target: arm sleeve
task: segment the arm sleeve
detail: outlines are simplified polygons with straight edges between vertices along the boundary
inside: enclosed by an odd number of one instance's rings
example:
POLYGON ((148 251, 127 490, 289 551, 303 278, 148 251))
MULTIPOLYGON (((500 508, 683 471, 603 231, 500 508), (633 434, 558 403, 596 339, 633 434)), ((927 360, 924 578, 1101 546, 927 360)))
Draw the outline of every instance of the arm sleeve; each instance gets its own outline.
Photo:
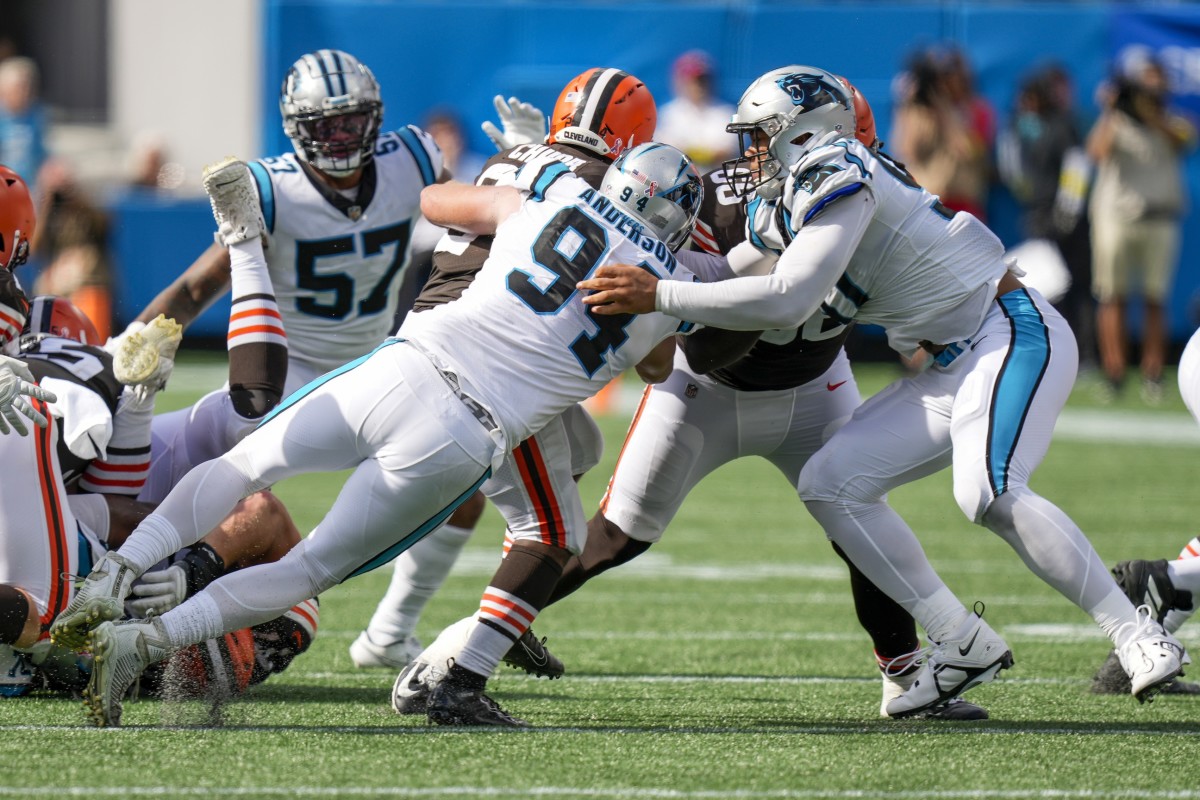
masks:
POLYGON ((724 280, 736 276, 729 263, 728 259, 724 256, 697 250, 680 250, 675 254, 677 259, 703 282, 710 282, 724 280))
POLYGON ((819 218, 803 226, 776 264, 770 275, 737 278, 710 284, 660 280, 656 290, 656 310, 697 323, 734 330, 756 330, 794 327, 814 314, 843 273, 874 212, 875 200, 871 192, 859 192, 823 210, 819 218))

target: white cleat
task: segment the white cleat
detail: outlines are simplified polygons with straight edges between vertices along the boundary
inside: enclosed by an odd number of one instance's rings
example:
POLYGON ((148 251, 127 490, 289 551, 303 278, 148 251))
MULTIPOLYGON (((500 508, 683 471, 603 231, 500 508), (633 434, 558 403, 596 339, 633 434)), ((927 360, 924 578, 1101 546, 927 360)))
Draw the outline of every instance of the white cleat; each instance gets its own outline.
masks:
POLYGON ((124 601, 130 592, 132 583, 138 576, 132 565, 117 553, 110 551, 104 555, 84 581, 67 607, 55 620, 50 629, 50 638, 57 645, 79 652, 85 646, 88 632, 103 622, 119 619, 123 614, 124 601))
POLYGON ((941 705, 974 687, 992 680, 1000 670, 1010 667, 1013 663, 1011 652, 1006 643, 977 613, 972 613, 950 637, 932 648, 924 664, 916 674, 910 688, 887 704, 886 709, 887 715, 895 719, 915 716, 941 705))
POLYGON ((161 314, 138 331, 122 337, 113 357, 114 374, 118 381, 128 386, 144 386, 153 391, 163 388, 173 369, 174 357, 182 338, 183 326, 161 314))
POLYGON ((403 640, 386 644, 379 644, 372 640, 368 632, 363 631, 349 647, 349 655, 357 668, 375 668, 402 669, 422 653, 423 647, 417 637, 409 636, 403 640))
POLYGON ((433 688, 445 675, 445 671, 437 669, 419 659, 407 664, 394 681, 391 699, 391 706, 396 713, 402 715, 419 715, 424 716, 427 712, 428 698, 433 688))
POLYGON ((214 216, 218 226, 217 240, 226 246, 252 240, 265 234, 266 228, 252 174, 245 163, 232 156, 205 168, 203 175, 203 186, 209 197, 214 216))
POLYGON ((88 636, 89 645, 94 657, 91 676, 83 695, 85 710, 90 720, 98 727, 119 727, 122 714, 122 701, 127 691, 148 666, 167 657, 172 649, 160 618, 148 620, 131 620, 115 623, 106 621, 88 636))
POLYGON ((1132 695, 1142 703, 1150 701, 1173 680, 1183 674, 1183 666, 1191 663, 1191 659, 1180 642, 1154 620, 1152 609, 1147 604, 1137 607, 1135 621, 1123 625, 1122 630, 1129 628, 1125 642, 1115 649, 1121 665, 1130 678, 1132 695))

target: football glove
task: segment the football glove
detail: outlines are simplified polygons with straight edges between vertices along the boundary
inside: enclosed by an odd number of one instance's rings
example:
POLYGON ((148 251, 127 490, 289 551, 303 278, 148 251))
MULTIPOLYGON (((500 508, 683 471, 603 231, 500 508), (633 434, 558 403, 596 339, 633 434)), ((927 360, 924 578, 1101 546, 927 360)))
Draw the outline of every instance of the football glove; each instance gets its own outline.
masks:
POLYGON ((515 97, 510 97, 506 102, 500 94, 494 97, 494 105, 500 120, 502 129, 498 129, 496 125, 490 121, 483 122, 481 128, 500 152, 518 145, 544 141, 547 134, 547 122, 541 110, 529 103, 520 101, 515 97))
POLYGON ((36 385, 34 377, 27 365, 20 360, 0 355, 0 434, 9 434, 10 428, 23 437, 29 433, 22 418, 32 421, 38 427, 46 427, 48 421, 44 415, 32 405, 27 397, 48 402, 55 402, 57 398, 55 394, 36 385))
POLYGON ((133 585, 131 594, 137 597, 127 603, 130 609, 137 618, 147 618, 152 612, 160 615, 182 603, 187 595, 187 572, 179 565, 173 565, 163 570, 145 573, 138 582, 133 585))

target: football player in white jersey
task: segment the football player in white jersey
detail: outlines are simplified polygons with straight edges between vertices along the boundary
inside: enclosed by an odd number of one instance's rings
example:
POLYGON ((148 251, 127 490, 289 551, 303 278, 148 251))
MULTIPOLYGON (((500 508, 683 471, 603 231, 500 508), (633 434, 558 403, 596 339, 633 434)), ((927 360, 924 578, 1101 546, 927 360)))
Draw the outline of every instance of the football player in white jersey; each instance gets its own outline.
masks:
POLYGON ((883 326, 893 349, 906 354, 922 346, 934 356, 930 370, 899 381, 865 402, 802 469, 797 490, 812 514, 869 579, 907 609, 923 625, 934 646, 910 689, 887 705, 890 716, 912 716, 991 678, 1013 662, 1008 646, 979 615, 968 611, 931 568, 914 534, 885 502, 887 490, 951 465, 956 500, 967 517, 1003 537, 1036 574, 1087 612, 1113 641, 1136 696, 1142 701, 1180 673, 1190 658, 1144 607, 1135 610, 1080 530, 1061 510, 1029 489, 1028 479, 1048 448, 1055 420, 1070 391, 1078 364, 1074 336, 1058 313, 1006 266, 1000 241, 970 214, 949 212, 887 154, 872 152, 853 139, 854 117, 847 91, 837 77, 817 68, 793 65, 764 74, 743 95, 730 130, 749 139, 734 167, 749 169, 756 196, 749 210, 751 239, 780 254, 772 273, 705 285, 660 281, 631 267, 604 267, 578 287, 593 292, 585 301, 597 314, 657 311, 736 331, 795 326, 819 310, 836 321, 861 320, 883 326))
MULTIPOLYGON (((649 144, 631 150, 613 166, 600 193, 558 163, 537 165, 525 179, 529 200, 513 187, 440 186, 429 189, 431 209, 448 191, 482 193, 478 208, 497 237, 487 262, 460 299, 407 319, 400 335, 291 396, 231 451, 192 470, 119 549, 102 558, 55 626, 56 635, 78 642, 84 632, 97 663, 87 690, 92 715, 97 724, 118 725, 123 692, 146 667, 178 648, 269 619, 341 581, 386 563, 438 526, 489 477, 512 445, 524 440, 618 374, 653 354, 660 369, 667 369, 675 335, 691 326, 663 314, 598 318, 588 314, 573 284, 607 260, 633 261, 669 280, 694 279, 671 252, 689 233, 699 205, 700 182, 686 157, 669 147, 649 144), (179 606, 152 620, 113 623, 134 579, 166 555, 204 536, 241 498, 293 474, 355 468, 323 522, 281 560, 227 574, 179 606)), ((529 603, 512 597, 513 613, 527 614, 529 603)), ((466 689, 483 703, 482 689, 466 689)))
POLYGON ((368 68, 347 52, 325 49, 303 55, 288 70, 279 96, 283 125, 295 151, 249 163, 269 243, 264 252, 233 257, 224 241, 218 241, 143 311, 133 329, 162 312, 185 325, 232 285, 234 304, 228 336, 230 360, 230 385, 203 398, 192 408, 164 415, 155 420, 154 464, 143 499, 156 502, 193 466, 227 451, 286 395, 320 375, 367 353, 391 332, 401 275, 409 259, 409 235, 419 211, 419 191, 442 177, 442 157, 430 135, 410 125, 381 135, 383 108, 378 84, 368 68), (241 267, 264 263, 266 268, 247 273, 241 267))
MULTIPOLYGON (((532 141, 516 141, 511 122, 516 107, 527 117, 541 118, 541 112, 514 99, 496 102, 506 129, 491 133, 508 145, 488 161, 475 183, 479 185, 513 185, 519 171, 559 162, 597 188, 612 162, 633 143, 649 142, 653 138, 657 117, 655 101, 642 80, 616 68, 589 68, 570 80, 562 89, 550 118, 549 132, 532 141)), ((501 512, 508 528, 506 543, 521 542, 520 547, 561 549, 571 527, 582 529, 585 523, 568 512, 577 493, 574 482, 600 460, 604 443, 599 428, 583 408, 577 404, 525 442, 518 444, 482 490, 501 512)), ((353 662, 360 666, 391 666, 397 670, 418 657, 419 649, 411 650, 412 634, 423 606, 445 579, 471 531, 446 526, 395 560, 392 579, 368 626, 349 648, 353 662)), ((444 235, 433 255, 433 271, 412 307, 415 315, 458 298, 488 257, 493 236, 451 231, 444 235)), ((526 625, 497 624, 516 639, 504 661, 529 673, 555 678, 565 669, 526 625)), ((483 606, 478 613, 488 619, 494 612, 483 606)))

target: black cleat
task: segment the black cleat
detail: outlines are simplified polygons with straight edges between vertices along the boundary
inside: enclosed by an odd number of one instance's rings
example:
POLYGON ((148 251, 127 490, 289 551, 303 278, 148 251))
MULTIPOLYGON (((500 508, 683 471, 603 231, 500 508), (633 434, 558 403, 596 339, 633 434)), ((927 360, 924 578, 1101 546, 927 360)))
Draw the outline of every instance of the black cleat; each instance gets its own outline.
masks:
POLYGON ((1161 559, 1156 561, 1134 560, 1120 562, 1111 570, 1115 580, 1126 595, 1135 606, 1147 605, 1151 610, 1154 620, 1161 625, 1167 613, 1174 609, 1189 610, 1192 606, 1192 592, 1175 589, 1168 574, 1167 561, 1161 559))
POLYGON ((963 699, 959 697, 955 697, 943 704, 936 706, 917 716, 918 719, 955 721, 977 721, 989 719, 989 714, 986 709, 963 699))
POLYGON ((440 682, 430 692, 427 703, 427 719, 432 724, 450 726, 530 727, 528 723, 509 714, 480 689, 462 685, 448 679, 440 682))
POLYGON ((504 663, 538 677, 546 677, 552 680, 561 677, 565 671, 564 663, 545 648, 545 637, 539 640, 530 628, 524 633, 503 657, 504 663))

